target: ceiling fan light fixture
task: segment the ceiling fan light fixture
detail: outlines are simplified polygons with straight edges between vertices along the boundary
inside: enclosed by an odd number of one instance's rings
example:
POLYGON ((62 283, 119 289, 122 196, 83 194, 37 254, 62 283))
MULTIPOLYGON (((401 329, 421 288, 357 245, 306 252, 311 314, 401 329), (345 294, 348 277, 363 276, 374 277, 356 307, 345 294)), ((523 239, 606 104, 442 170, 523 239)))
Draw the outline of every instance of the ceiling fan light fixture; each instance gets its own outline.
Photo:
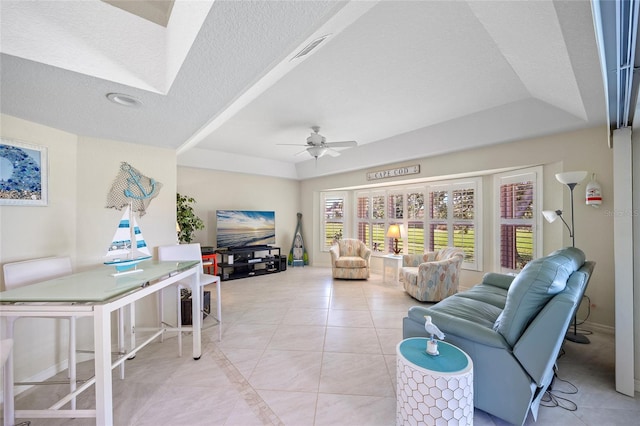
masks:
POLYGON ((136 108, 142 106, 142 101, 132 96, 120 93, 108 93, 106 96, 110 101, 116 104, 124 106, 132 107, 136 108))
POLYGON ((307 150, 314 158, 318 158, 323 156, 328 150, 328 148, 321 146, 312 146, 307 148, 307 150))

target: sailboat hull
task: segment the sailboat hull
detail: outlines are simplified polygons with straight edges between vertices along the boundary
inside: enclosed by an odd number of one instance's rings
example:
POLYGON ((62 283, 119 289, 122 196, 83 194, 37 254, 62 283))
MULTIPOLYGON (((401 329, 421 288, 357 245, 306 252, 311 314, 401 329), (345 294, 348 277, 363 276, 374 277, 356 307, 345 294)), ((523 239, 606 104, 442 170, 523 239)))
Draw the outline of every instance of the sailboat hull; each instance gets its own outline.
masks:
POLYGON ((115 259, 111 261, 104 262, 105 265, 114 266, 118 272, 126 271, 134 267, 139 263, 145 260, 151 259, 153 256, 143 256, 135 259, 115 259))

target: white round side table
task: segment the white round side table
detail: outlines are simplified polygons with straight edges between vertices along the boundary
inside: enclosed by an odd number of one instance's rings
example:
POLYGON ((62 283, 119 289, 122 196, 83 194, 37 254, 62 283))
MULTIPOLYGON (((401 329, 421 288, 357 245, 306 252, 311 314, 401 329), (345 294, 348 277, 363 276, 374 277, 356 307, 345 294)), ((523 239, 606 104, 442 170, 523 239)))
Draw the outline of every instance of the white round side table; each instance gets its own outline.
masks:
POLYGON ((473 366, 471 358, 462 350, 446 342, 438 341, 439 355, 433 356, 426 353, 427 338, 408 338, 397 344, 397 408, 396 425, 472 425, 474 412, 473 401, 473 366))

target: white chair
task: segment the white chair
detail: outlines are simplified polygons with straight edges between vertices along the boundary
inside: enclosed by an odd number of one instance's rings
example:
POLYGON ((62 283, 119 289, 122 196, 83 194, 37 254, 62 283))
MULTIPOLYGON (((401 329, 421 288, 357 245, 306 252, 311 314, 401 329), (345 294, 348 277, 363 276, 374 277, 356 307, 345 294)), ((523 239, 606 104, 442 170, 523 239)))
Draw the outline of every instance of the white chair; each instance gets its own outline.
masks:
MULTIPOLYGON (((199 243, 182 244, 158 247, 158 257, 160 261, 181 261, 196 260, 200 261, 200 273, 201 311, 204 311, 204 286, 215 283, 217 292, 217 320, 219 323, 219 340, 221 340, 222 330, 220 277, 215 275, 205 274, 203 270, 201 247, 199 243)), ((181 314, 181 304, 180 289, 185 288, 190 289, 190 279, 177 282, 177 327, 178 335, 179 355, 182 356, 182 331, 191 327, 182 327, 181 314)), ((159 317, 161 322, 163 322, 163 303, 162 292, 159 292, 159 317)))
MULTIPOLYGON (((71 259, 68 257, 49 257, 10 263, 3 265, 5 289, 8 290, 67 275, 72 274, 71 259)), ((68 376, 70 383, 70 392, 76 391, 76 321, 74 316, 68 317, 54 317, 57 319, 69 319, 68 376)), ((4 371, 7 376, 6 382, 9 386, 13 386, 13 355, 11 351, 8 353, 4 371)), ((18 317, 8 317, 7 336, 8 339, 13 339, 14 335, 14 324, 18 317)), ((76 398, 71 399, 71 408, 75 410, 76 404, 76 398)))

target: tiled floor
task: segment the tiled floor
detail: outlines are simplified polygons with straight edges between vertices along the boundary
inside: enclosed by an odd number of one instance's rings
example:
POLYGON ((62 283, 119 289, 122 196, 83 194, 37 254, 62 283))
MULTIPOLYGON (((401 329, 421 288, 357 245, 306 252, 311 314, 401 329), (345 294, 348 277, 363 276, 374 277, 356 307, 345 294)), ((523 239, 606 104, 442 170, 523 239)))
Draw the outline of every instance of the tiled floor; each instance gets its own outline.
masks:
MULTIPOLYGON (((114 376, 114 417, 116 425, 295 425, 394 425, 396 408, 395 389, 395 347, 402 337, 401 325, 408 308, 418 303, 396 286, 382 283, 381 275, 374 275, 367 281, 333 281, 328 268, 299 267, 277 274, 222 283, 224 325, 222 342, 217 342, 218 327, 212 319, 206 319, 203 337, 203 356, 196 362, 189 356, 191 340, 188 335, 184 340, 184 357, 178 358, 175 338, 152 344, 127 363, 126 379, 122 381, 114 376)), ((564 346, 565 352, 559 361, 559 377, 577 385, 577 394, 556 394, 577 404, 577 411, 542 406, 536 425, 636 425, 640 416, 640 398, 632 399, 614 391, 613 335, 593 333, 590 346, 567 342, 564 346)), ((44 407, 57 391, 54 385, 27 391, 17 401, 18 407, 44 407)), ((83 425, 96 423, 87 419, 63 420, 33 420, 31 425, 83 425)), ((476 409, 475 425, 504 425, 502 421, 476 409)), ((91 408, 92 390, 79 400, 79 407, 91 408)), ((570 390, 569 384, 557 383, 555 391, 570 390)), ((91 361, 80 367, 90 374, 91 361)), ((525 424, 535 424, 530 417, 525 424)))

